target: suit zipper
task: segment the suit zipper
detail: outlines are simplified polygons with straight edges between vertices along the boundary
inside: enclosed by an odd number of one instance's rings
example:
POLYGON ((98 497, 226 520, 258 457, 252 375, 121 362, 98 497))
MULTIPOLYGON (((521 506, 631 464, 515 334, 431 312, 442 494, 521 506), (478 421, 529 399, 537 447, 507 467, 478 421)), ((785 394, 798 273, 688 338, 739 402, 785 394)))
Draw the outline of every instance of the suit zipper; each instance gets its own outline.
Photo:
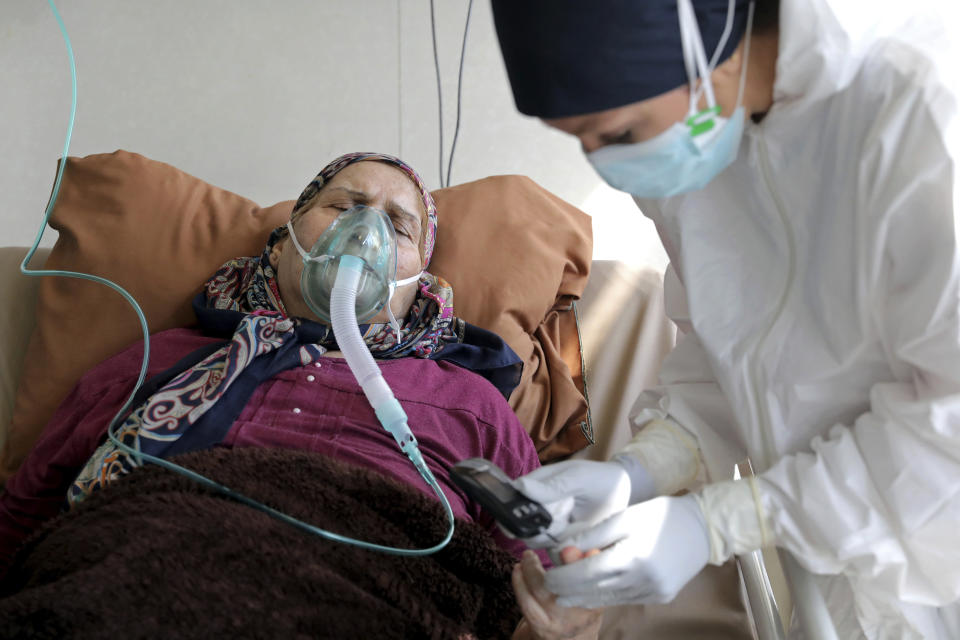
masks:
POLYGON ((784 313, 795 275, 796 265, 796 251, 793 230, 782 201, 771 177, 770 167, 766 143, 763 135, 760 131, 758 136, 762 173, 766 187, 772 198, 786 234, 788 270, 785 284, 772 319, 758 339, 754 348, 754 356, 751 360, 749 369, 751 388, 757 411, 757 415, 761 422, 759 426, 765 460, 760 461, 760 471, 765 470, 771 466, 775 458, 776 454, 771 436, 771 421, 760 383, 760 355, 773 328, 784 313))

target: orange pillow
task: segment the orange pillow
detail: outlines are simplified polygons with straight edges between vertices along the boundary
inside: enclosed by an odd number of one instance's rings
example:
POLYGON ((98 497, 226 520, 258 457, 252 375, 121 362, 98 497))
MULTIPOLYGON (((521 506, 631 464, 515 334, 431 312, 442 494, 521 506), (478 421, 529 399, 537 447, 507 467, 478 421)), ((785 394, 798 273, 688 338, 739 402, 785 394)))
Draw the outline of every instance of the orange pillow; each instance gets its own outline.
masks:
MULTIPOLYGON (((509 400, 545 459, 567 454, 587 445, 586 406, 579 383, 578 337, 566 310, 586 285, 592 249, 590 217, 523 177, 502 175, 435 192, 439 223, 436 249, 429 269, 453 283, 455 314, 502 336, 525 362, 521 383, 509 400)), ((195 323, 190 302, 205 281, 223 262, 240 255, 259 255, 271 230, 288 220, 293 200, 265 207, 159 162, 123 150, 68 160, 58 200, 49 224, 60 234, 44 268, 85 272, 111 279, 127 290, 143 308, 151 333, 195 323)), ((8 437, 0 454, 0 480, 4 481, 18 468, 52 414, 86 370, 141 338, 135 313, 122 297, 102 285, 63 277, 41 279, 37 303, 37 324, 29 343, 8 437)))

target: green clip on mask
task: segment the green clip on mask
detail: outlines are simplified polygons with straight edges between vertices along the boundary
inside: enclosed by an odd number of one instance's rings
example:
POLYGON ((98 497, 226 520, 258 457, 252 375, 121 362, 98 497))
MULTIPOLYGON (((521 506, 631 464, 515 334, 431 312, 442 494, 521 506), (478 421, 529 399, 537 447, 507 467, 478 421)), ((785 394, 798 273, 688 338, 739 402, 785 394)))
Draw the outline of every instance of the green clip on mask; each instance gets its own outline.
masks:
POLYGON ((394 226, 385 212, 359 204, 340 214, 323 233, 307 254, 298 241, 291 222, 286 223, 291 239, 304 264, 300 280, 302 294, 308 307, 324 322, 331 323, 330 300, 342 255, 352 255, 363 261, 362 273, 358 284, 355 309, 358 323, 363 323, 371 319, 386 305, 389 321, 398 336, 399 326, 390 308, 390 302, 397 287, 416 281, 421 273, 399 281, 396 280, 397 242, 394 226))

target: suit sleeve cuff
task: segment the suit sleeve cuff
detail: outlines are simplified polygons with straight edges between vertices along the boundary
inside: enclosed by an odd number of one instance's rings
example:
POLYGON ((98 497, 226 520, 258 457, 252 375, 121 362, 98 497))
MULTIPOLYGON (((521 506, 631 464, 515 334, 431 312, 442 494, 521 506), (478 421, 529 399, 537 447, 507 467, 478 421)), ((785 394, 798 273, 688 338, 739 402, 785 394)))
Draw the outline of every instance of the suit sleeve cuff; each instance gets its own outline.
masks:
POLYGON ((654 495, 670 495, 695 486, 703 480, 704 471, 697 442, 690 434, 674 421, 669 419, 656 419, 647 422, 632 440, 619 451, 617 457, 628 456, 638 461, 650 476, 655 489, 654 495))
POLYGON ((727 481, 706 485, 695 495, 706 519, 711 549, 710 564, 721 565, 733 556, 746 553, 775 544, 772 534, 773 528, 768 515, 764 509, 761 496, 762 481, 753 476, 735 481, 727 481))

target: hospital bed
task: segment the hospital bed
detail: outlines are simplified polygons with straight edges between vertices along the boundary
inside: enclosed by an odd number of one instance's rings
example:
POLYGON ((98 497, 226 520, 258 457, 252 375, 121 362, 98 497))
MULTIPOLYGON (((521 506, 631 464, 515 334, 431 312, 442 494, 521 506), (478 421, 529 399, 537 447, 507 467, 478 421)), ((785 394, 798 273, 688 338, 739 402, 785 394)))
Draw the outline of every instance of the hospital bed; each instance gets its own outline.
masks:
MULTIPOLYGON (((538 442, 546 458, 557 457, 578 449, 578 456, 604 460, 631 436, 626 418, 633 399, 639 390, 654 383, 661 360, 675 342, 675 329, 663 314, 662 275, 654 269, 630 266, 617 262, 588 260, 587 264, 573 270, 591 274, 586 286, 567 300, 558 296, 559 319, 552 327, 567 338, 556 341, 572 384, 581 390, 588 389, 591 411, 580 413, 567 407, 570 418, 553 442, 538 442), (571 304, 576 297, 581 298, 575 309, 571 304)), ((606 616, 602 638, 643 637, 680 637, 708 630, 711 638, 750 638, 750 624, 736 588, 737 570, 733 566, 710 568, 683 591, 672 605, 653 607, 613 607, 606 616)), ((24 369, 31 336, 43 321, 34 315, 40 280, 21 276, 17 268, 26 251, 23 247, 1 247, 0 252, 0 350, 0 444, 7 435, 16 393, 24 369)), ((79 323, 95 322, 95 318, 85 317, 83 310, 59 309, 79 323)), ((45 264, 51 250, 40 249, 31 262, 35 268, 45 264)), ((544 419, 527 405, 519 410, 534 416, 534 421, 544 419)), ((549 360, 538 343, 534 357, 549 360)), ((71 362, 52 363, 47 367, 70 366, 71 362)), ((61 237, 70 236, 71 229, 61 229, 61 237)), ((76 282, 58 285, 69 289, 77 286, 76 282)), ((177 322, 177 318, 164 318, 168 322, 177 322)))

